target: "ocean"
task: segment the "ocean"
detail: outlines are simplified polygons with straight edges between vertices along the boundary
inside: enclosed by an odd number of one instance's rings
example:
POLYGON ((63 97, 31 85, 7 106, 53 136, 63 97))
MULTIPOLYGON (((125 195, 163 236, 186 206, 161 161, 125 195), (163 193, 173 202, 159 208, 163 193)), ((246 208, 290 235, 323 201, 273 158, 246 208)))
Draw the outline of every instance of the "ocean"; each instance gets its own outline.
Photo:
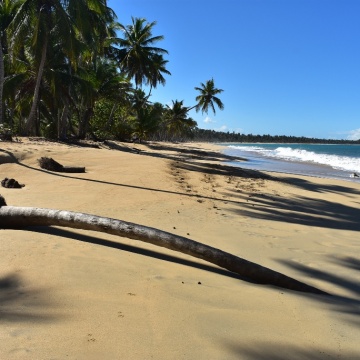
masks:
POLYGON ((260 170, 312 176, 324 178, 332 178, 360 182, 360 178, 354 177, 354 172, 360 176, 360 145, 330 144, 291 144, 235 143, 219 145, 225 146, 224 154, 246 158, 248 161, 240 163, 236 162, 230 162, 231 165, 260 170))

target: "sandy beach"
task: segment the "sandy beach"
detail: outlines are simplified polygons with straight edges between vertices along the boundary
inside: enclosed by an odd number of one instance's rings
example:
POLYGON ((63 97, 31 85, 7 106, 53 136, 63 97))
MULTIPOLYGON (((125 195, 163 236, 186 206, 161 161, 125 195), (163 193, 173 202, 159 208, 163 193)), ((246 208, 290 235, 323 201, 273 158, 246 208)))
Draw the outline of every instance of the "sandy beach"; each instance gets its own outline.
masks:
MULTIPOLYGON (((217 248, 287 275, 326 292, 332 296, 314 295, 247 281, 202 260, 142 242, 97 232, 56 227, 40 227, 17 230, 0 230, 0 359, 7 359, 250 359, 360 359, 360 183, 246 170, 226 165, 228 158, 221 153, 221 146, 193 143, 179 144, 157 143, 134 144, 109 141, 104 143, 64 144, 37 139, 20 138, 18 142, 0 142, 0 179, 13 178, 25 186, 20 189, 1 188, 0 193, 10 206, 28 206, 76 211, 118 219, 152 227, 186 237, 217 248), (50 157, 64 165, 85 167, 85 173, 57 173, 41 169, 37 160, 42 157, 50 157)), ((242 159, 233 159, 241 166, 242 159)))

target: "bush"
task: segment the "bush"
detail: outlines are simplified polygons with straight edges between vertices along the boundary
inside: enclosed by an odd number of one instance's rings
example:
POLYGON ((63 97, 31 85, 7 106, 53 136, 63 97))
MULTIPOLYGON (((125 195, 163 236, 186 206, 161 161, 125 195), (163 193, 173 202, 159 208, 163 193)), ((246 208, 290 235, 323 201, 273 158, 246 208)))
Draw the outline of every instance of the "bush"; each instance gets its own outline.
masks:
POLYGON ((0 140, 5 141, 12 141, 12 133, 11 129, 7 127, 3 124, 0 124, 0 140))

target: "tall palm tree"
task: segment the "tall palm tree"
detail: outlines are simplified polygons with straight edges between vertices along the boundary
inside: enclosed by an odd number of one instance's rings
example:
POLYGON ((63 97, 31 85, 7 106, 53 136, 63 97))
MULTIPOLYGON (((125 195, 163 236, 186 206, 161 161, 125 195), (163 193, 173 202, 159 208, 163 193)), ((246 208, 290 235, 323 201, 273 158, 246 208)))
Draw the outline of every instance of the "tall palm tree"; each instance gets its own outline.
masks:
POLYGON ((63 6, 62 1, 58 0, 25 0, 19 9, 13 21, 14 26, 13 35, 14 33, 13 42, 15 52, 19 52, 24 46, 28 46, 35 55, 36 73, 36 80, 33 99, 31 109, 25 127, 25 134, 34 133, 35 117, 39 99, 40 87, 47 58, 48 46, 55 40, 64 44, 64 49, 66 49, 70 56, 73 48, 74 30, 71 22, 66 11, 63 6))
POLYGON ((122 70, 128 74, 131 79, 134 79, 136 87, 140 87, 145 83, 147 83, 153 86, 162 81, 159 76, 154 76, 156 66, 154 66, 154 62, 161 65, 157 67, 158 70, 157 75, 162 72, 166 73, 164 66, 166 62, 159 58, 160 55, 169 53, 165 50, 154 46, 155 43, 164 39, 164 36, 152 36, 153 27, 156 25, 156 22, 147 23, 145 18, 136 18, 132 17, 132 24, 127 26, 119 24, 120 29, 123 33, 124 39, 117 39, 120 47, 120 63, 122 70))
POLYGON ((224 91, 215 87, 214 80, 213 79, 206 81, 206 83, 201 83, 201 87, 195 87, 195 89, 201 93, 196 97, 197 104, 192 107, 188 108, 188 112, 189 111, 194 108, 195 108, 197 112, 200 110, 204 113, 208 113, 209 107, 211 108, 214 114, 216 113, 215 108, 215 104, 220 110, 224 110, 224 106, 222 102, 216 95, 217 95, 224 91))
POLYGON ((61 43, 62 49, 66 55, 68 61, 73 63, 76 69, 75 61, 80 39, 87 46, 94 43, 97 38, 103 39, 106 31, 106 25, 115 16, 111 9, 106 6, 106 0, 24 0, 14 19, 14 49, 19 51, 26 43, 35 55, 35 61, 37 65, 36 80, 32 105, 25 127, 25 134, 34 133, 35 117, 39 99, 40 87, 47 60, 47 54, 50 46, 52 46, 56 43, 61 43))
POLYGON ((0 3, 0 124, 4 123, 3 112, 3 90, 5 78, 4 61, 4 57, 8 52, 8 36, 7 31, 11 22, 15 16, 18 9, 22 2, 21 0, 2 0, 0 3))
POLYGON ((118 29, 118 25, 115 12, 107 6, 107 0, 68 0, 67 13, 74 24, 79 34, 78 35, 82 42, 86 44, 92 55, 91 60, 96 68, 96 60, 108 53, 108 49, 112 44, 116 38, 116 32, 118 29))

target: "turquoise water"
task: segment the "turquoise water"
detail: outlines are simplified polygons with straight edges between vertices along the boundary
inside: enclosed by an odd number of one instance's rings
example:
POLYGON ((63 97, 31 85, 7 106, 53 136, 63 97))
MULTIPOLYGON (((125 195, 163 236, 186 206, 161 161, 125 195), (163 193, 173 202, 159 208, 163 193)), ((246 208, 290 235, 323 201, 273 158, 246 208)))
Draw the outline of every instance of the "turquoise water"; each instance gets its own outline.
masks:
POLYGON ((257 144, 234 143, 230 144, 220 144, 227 148, 223 151, 228 155, 244 157, 249 160, 240 166, 250 168, 260 170, 290 173, 329 178, 337 178, 356 181, 360 181, 356 178, 352 177, 354 173, 360 174, 360 145, 350 145, 308 144, 257 144))

